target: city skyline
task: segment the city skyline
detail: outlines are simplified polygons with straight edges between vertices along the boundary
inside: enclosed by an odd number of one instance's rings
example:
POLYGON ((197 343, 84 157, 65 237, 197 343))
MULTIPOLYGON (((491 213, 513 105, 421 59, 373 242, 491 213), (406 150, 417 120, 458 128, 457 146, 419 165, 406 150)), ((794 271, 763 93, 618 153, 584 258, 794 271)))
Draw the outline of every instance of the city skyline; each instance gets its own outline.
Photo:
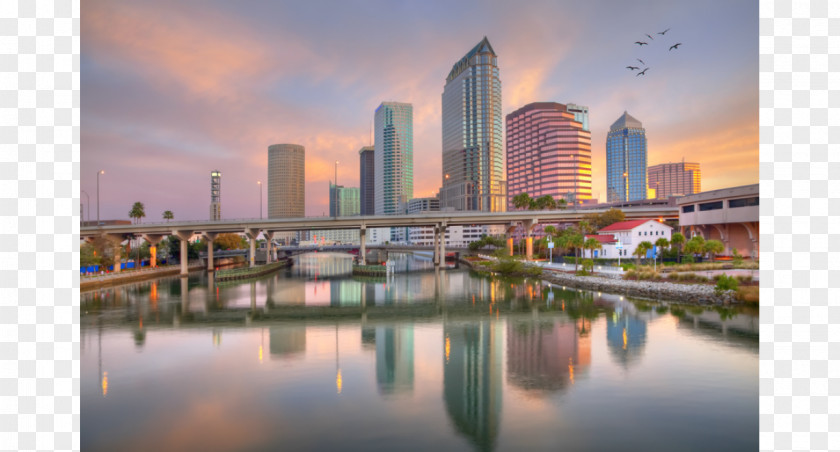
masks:
POLYGON ((757 42, 753 39, 759 23, 752 7, 721 2, 717 11, 705 5, 653 2, 644 8, 616 5, 607 17, 597 5, 517 5, 501 2, 484 6, 476 18, 472 6, 458 3, 444 14, 440 3, 378 6, 364 15, 346 5, 333 5, 334 15, 321 17, 308 5, 257 5, 247 10, 209 1, 200 10, 189 3, 174 5, 152 2, 141 5, 91 1, 83 4, 81 72, 83 112, 81 189, 94 192, 97 171, 102 169, 101 219, 124 219, 127 205, 139 200, 146 204, 148 222, 156 220, 164 210, 173 210, 176 220, 206 217, 206 177, 213 168, 223 172, 226 180, 224 218, 256 218, 260 211, 256 183, 265 173, 264 148, 273 143, 298 143, 307 148, 306 215, 317 216, 328 211, 328 184, 335 160, 340 161, 339 178, 347 186, 358 186, 358 148, 370 144, 371 111, 384 99, 397 99, 414 104, 415 197, 433 196, 441 184, 441 89, 451 65, 485 35, 493 43, 503 75, 502 114, 506 114, 530 102, 567 101, 588 106, 593 146, 593 196, 606 201, 604 142, 610 122, 625 109, 644 121, 650 139, 648 165, 666 162, 674 155, 691 155, 702 164, 705 190, 758 182, 758 143, 757 42), (658 54, 631 44, 645 32, 666 27, 684 44, 677 52, 658 54), (652 66, 646 77, 635 77, 623 67, 640 56, 652 66), (351 36, 348 15, 378 30, 367 36, 351 36), (217 28, 228 31, 223 39, 206 30, 217 28), (432 23, 446 32, 429 33, 432 23), (716 64, 711 71, 706 65, 712 56, 716 64))

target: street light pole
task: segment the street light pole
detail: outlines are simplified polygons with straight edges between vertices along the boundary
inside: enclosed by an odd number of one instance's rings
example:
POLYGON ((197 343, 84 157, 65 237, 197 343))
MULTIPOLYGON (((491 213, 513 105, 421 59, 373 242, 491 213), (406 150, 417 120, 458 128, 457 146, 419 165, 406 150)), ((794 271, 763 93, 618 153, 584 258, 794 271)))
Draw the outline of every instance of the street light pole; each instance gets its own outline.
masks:
POLYGON ((99 176, 105 173, 104 170, 100 170, 97 174, 97 197, 96 195, 97 201, 97 227, 101 226, 100 225, 100 217, 99 186, 99 176))
POLYGON ((262 219, 262 187, 261 182, 262 181, 258 180, 259 189, 260 193, 260 205, 259 203, 260 211, 260 219, 262 219))

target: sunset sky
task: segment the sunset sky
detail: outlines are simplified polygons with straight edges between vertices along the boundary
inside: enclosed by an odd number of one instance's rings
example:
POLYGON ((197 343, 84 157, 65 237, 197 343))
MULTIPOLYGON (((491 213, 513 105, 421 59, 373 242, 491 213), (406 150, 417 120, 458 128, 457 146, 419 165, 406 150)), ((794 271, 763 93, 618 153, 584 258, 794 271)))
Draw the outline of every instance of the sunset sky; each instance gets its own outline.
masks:
POLYGON ((647 131, 649 165, 684 159, 701 163, 703 190, 758 183, 758 3, 754 1, 457 1, 142 1, 85 0, 81 7, 81 188, 90 195, 90 219, 96 218, 96 172, 102 168, 100 193, 101 219, 126 219, 134 201, 144 202, 148 222, 160 222, 163 210, 173 210, 176 220, 208 219, 210 170, 222 171, 222 219, 259 217, 259 180, 267 180, 267 146, 278 143, 302 144, 306 149, 306 215, 319 216, 328 213, 328 183, 333 177, 333 163, 339 161, 338 184, 359 186, 359 147, 370 144, 370 130, 375 108, 383 101, 410 102, 414 109, 414 197, 433 196, 441 185, 441 94, 450 67, 486 35, 499 57, 503 116, 532 101, 551 101, 589 106, 592 135, 593 195, 606 200, 606 132, 625 110, 642 122, 647 131), (649 71, 639 78, 624 66, 638 66, 637 57, 645 61, 649 71), (634 45, 648 33, 655 38, 648 46, 634 45), (670 53, 667 47, 679 41, 684 45, 670 53), (664 37, 655 33, 670 28, 664 37))

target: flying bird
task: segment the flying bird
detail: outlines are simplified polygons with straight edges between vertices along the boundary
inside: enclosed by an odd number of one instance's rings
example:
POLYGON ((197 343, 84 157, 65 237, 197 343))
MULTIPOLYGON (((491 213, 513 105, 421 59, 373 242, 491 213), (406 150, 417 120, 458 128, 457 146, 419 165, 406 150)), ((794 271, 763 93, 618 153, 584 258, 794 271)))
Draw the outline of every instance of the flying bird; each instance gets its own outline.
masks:
POLYGON ((673 45, 669 48, 669 51, 675 49, 679 48, 677 47, 683 44, 682 43, 678 43, 673 45))
POLYGON ((649 43, 645 42, 637 41, 634 43, 641 46, 643 45, 647 45, 649 43))
POLYGON ((656 33, 664 36, 666 32, 670 30, 670 28, 667 29, 661 32, 656 33))
POLYGON ((645 68, 645 69, 636 74, 636 76, 642 75, 646 74, 644 73, 650 68, 645 68))
POLYGON ((633 70, 637 70, 640 68, 638 67, 630 66, 626 66, 626 68, 633 70))
POLYGON ((647 34, 645 35, 651 40, 655 39, 651 36, 652 35, 647 34))
POLYGON ((637 62, 638 61, 642 64, 644 65, 645 64, 643 60, 642 62, 642 60, 637 58, 637 62))

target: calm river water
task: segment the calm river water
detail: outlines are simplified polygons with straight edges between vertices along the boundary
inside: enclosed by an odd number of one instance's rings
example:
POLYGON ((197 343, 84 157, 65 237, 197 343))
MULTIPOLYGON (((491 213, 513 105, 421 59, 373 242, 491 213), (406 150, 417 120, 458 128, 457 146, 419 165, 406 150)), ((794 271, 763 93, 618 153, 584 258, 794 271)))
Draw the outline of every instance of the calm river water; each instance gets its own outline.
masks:
POLYGON ((491 278, 452 268, 435 272, 429 261, 403 255, 394 257, 399 271, 392 279, 352 278, 350 259, 339 255, 303 255, 293 268, 254 281, 220 284, 199 273, 183 279, 175 277, 81 294, 81 446, 83 450, 201 450, 754 450, 758 448, 758 313, 734 309, 708 309, 631 300, 619 296, 553 287, 542 281, 491 278))

